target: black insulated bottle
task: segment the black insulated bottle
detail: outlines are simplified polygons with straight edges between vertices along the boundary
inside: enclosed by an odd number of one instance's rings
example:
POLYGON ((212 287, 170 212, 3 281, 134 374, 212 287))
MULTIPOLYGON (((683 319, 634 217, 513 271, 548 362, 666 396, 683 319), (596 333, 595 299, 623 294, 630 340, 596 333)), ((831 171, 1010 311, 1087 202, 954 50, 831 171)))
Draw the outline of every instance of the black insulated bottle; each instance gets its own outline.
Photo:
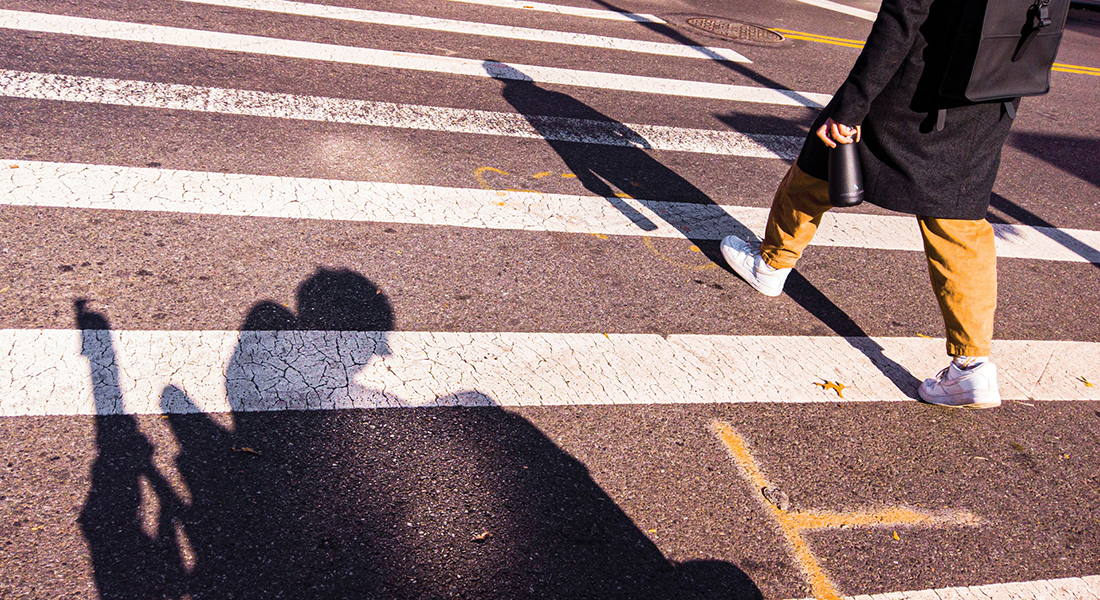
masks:
POLYGON ((853 207, 863 202, 864 197, 863 180, 860 160, 855 142, 848 144, 838 144, 836 148, 829 150, 828 167, 828 189, 830 204, 835 207, 853 207))

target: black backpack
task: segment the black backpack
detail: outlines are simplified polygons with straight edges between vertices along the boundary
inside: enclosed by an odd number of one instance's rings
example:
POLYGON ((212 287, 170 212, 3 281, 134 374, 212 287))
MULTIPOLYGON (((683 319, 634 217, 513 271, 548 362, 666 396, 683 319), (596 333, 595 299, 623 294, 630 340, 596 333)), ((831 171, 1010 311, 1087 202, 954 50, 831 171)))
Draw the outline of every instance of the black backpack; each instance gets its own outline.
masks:
MULTIPOLYGON (((1015 119, 1015 100, 1023 96, 1043 95, 1049 91, 1051 70, 1061 41, 1071 0, 966 0, 959 29, 939 94, 948 100, 978 102, 1001 101, 1008 116, 1015 119)), ((936 130, 943 130, 947 110, 939 109, 937 116, 936 130)))

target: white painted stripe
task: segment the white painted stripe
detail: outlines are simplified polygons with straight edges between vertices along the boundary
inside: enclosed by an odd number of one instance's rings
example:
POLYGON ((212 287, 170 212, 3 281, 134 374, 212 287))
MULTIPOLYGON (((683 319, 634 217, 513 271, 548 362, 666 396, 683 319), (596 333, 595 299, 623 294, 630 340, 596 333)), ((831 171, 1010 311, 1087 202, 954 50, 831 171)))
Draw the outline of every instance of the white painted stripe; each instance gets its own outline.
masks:
POLYGON ((877 13, 853 7, 829 0, 796 0, 802 3, 851 16, 870 21, 874 21, 877 17, 877 13))
MULTIPOLYGON (((753 336, 551 333, 134 331, 0 330, 0 416, 90 414, 97 410, 88 357, 97 365, 99 381, 117 381, 123 397, 98 398, 100 413, 186 412, 197 409, 177 402, 161 407, 161 393, 171 384, 183 390, 197 408, 207 412, 400 407, 495 404, 503 406, 765 402, 778 403, 912 401, 873 364, 870 354, 881 364, 890 360, 918 376, 933 375, 943 360, 943 340, 916 338, 868 338, 753 336), (826 380, 845 383, 844 398, 813 384, 826 380)), ((1046 341, 996 341, 994 360, 998 363, 1002 398, 1037 401, 1100 400, 1100 388, 1084 388, 1077 377, 1100 381, 1100 367, 1095 360, 1100 343, 1046 341)))
MULTIPOLYGON (((615 198, 635 211, 633 220, 606 199, 598 197, 333 180, 279 177, 29 161, 0 162, 0 205, 171 212, 234 216, 360 221, 477 228, 716 240, 732 233, 762 232, 768 209, 615 198)), ((825 217, 813 245, 915 251, 924 249, 913 217, 856 214, 834 210, 825 217)), ((997 249, 1000 257, 1100 263, 1100 232, 997 224, 997 249)))
POLYGON ((803 140, 798 137, 619 123, 504 113, 467 109, 438 107, 173 84, 0 70, 0 96, 45 100, 89 103, 341 123, 360 125, 562 141, 748 157, 793 159, 798 153, 803 140))
POLYGON ((574 70, 552 67, 508 64, 483 60, 447 57, 226 33, 18 11, 0 10, 0 28, 207 49, 336 62, 370 66, 440 73, 642 93, 818 108, 828 103, 830 95, 758 87, 574 70))
MULTIPOLYGON (((919 599, 940 600, 1100 600, 1100 576, 1085 576, 1023 582, 1006 583, 886 593, 845 597, 845 600, 915 600, 919 599)), ((802 600, 815 600, 809 597, 802 600)))
POLYGON ((535 2, 526 2, 522 0, 450 0, 458 2, 505 8, 520 9, 532 11, 610 20, 658 23, 666 23, 661 19, 653 15, 614 11, 603 9, 591 9, 571 6, 557 5, 535 2))
POLYGON ((281 0, 180 0, 186 2, 357 22, 509 39, 542 42, 670 56, 752 63, 747 58, 732 49, 626 39, 586 34, 462 21, 407 14, 391 13, 336 6, 281 0))

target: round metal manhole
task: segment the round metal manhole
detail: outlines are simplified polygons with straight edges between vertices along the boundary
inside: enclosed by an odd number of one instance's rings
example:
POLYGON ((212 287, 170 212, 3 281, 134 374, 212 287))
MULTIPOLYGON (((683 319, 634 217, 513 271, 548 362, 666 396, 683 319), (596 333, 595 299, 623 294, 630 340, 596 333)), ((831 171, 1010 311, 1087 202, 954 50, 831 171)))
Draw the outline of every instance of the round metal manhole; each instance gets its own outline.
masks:
POLYGON ((686 24, 706 32, 729 40, 765 43, 778 43, 784 40, 783 36, 771 30, 758 26, 726 19, 714 17, 696 17, 687 19, 686 24))

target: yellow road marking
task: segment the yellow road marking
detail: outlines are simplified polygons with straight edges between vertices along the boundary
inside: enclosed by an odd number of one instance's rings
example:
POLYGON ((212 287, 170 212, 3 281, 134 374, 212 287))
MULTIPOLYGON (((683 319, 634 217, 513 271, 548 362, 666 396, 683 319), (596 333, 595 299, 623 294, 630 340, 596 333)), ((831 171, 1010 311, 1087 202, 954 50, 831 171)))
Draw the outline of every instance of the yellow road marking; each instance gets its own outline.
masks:
POLYGON ((819 35, 810 33, 791 30, 777 29, 772 30, 782 34, 789 39, 796 39, 849 47, 861 48, 866 44, 864 40, 840 38, 819 35))
POLYGON ((1095 74, 1100 75, 1100 68, 1089 67, 1083 66, 1073 65, 1058 63, 1054 63, 1054 68, 1070 69, 1083 71, 1088 72, 1095 74))
MULTIPOLYGON (((773 487, 757 464, 744 440, 728 423, 716 420, 711 423, 713 430, 729 451, 741 474, 756 491, 754 495, 775 521, 789 545, 791 553, 802 569, 815 597, 819 600, 840 600, 841 595, 809 546, 803 533, 807 531, 853 527, 888 528, 897 526, 976 525, 980 522, 975 516, 968 512, 930 513, 903 507, 895 507, 874 511, 801 511, 793 512, 782 509, 763 498, 759 491, 773 487)), ((900 539, 894 531, 894 539, 900 539)))
POLYGON ((1052 71, 1061 72, 1096 76, 1100 77, 1100 71, 1083 68, 1054 67, 1052 71))
POLYGON ((551 172, 547 171, 543 172, 541 172, 531 176, 534 179, 540 179, 551 175, 551 172))
MULTIPOLYGON (((771 29, 790 39, 809 41, 852 48, 864 48, 865 40, 839 38, 791 30, 779 29, 771 29)), ((1058 63, 1054 63, 1053 70, 1059 72, 1100 76, 1100 68, 1058 63)))
POLYGON ((491 172, 507 176, 511 174, 510 173, 494 167, 483 166, 476 169, 474 173, 475 178, 484 189, 491 190, 496 190, 496 188, 490 184, 484 177, 484 173, 491 172))

